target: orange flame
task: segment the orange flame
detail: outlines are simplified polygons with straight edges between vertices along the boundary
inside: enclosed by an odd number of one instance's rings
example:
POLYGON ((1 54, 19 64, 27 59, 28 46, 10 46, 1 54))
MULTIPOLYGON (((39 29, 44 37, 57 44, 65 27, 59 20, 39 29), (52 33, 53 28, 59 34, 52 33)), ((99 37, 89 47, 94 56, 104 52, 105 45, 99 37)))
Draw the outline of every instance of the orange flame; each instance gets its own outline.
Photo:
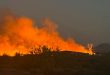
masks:
POLYGON ((38 25, 34 25, 33 21, 31 19, 24 17, 16 17, 8 15, 8 16, 3 17, 0 24, 0 55, 6 54, 10 56, 14 56, 17 53, 25 54, 29 54, 29 53, 31 49, 30 48, 34 47, 38 48, 40 46, 45 46, 49 48, 51 48, 51 50, 56 50, 58 48, 62 51, 71 51, 85 53, 93 54, 92 48, 91 47, 88 49, 83 46, 82 45, 75 42, 76 41, 70 38, 66 40, 62 39, 59 34, 56 30, 56 24, 55 24, 49 19, 47 19, 43 20, 42 25, 44 26, 40 27, 36 26, 38 25))

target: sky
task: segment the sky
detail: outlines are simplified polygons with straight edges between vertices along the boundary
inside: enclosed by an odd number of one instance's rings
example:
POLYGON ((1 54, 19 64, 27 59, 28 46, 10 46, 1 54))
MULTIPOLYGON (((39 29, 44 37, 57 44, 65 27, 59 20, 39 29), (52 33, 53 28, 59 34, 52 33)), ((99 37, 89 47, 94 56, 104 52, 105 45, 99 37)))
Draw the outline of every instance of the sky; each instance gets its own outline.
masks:
POLYGON ((22 16, 26 16, 31 18, 35 20, 34 21, 38 20, 42 18, 48 17, 52 19, 58 26, 58 31, 60 32, 61 36, 66 37, 71 37, 78 41, 79 42, 83 44, 92 43, 95 45, 102 43, 106 43, 104 42, 110 43, 110 23, 110 8, 109 10, 110 4, 110 0, 0 0, 0 9, 3 9, 8 8, 12 10, 15 14, 22 16))

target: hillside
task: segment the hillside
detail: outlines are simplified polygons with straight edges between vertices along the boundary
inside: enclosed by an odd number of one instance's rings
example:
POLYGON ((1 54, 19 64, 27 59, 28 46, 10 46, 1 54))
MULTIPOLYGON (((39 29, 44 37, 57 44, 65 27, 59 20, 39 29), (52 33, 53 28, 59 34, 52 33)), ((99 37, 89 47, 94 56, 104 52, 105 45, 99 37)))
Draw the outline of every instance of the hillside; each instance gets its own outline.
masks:
POLYGON ((108 43, 103 43, 99 45, 95 47, 94 46, 94 51, 97 53, 106 53, 110 52, 110 44, 108 43))
POLYGON ((12 57, 10 57, 6 55, 0 57, 0 75, 105 75, 110 74, 110 61, 109 57, 110 59, 110 54, 105 56, 92 55, 92 56, 87 54, 71 52, 66 51, 64 52, 47 52, 37 55, 38 54, 34 55, 33 54, 29 55, 21 56, 18 54, 16 56, 12 57))

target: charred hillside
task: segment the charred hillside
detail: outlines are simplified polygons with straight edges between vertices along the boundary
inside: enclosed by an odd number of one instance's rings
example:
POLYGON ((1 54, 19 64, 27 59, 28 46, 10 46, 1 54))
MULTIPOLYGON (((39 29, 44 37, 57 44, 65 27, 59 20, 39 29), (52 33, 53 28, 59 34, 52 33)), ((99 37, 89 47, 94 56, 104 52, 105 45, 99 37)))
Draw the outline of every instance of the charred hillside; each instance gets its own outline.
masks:
POLYGON ((16 56, 12 57, 10 57, 6 55, 0 57, 0 74, 2 75, 6 74, 4 75, 10 75, 8 74, 13 75, 74 75, 72 74, 77 75, 98 75, 96 74, 105 75, 110 74, 109 71, 110 73, 110 67, 109 63, 110 63, 109 57, 110 59, 110 54, 105 56, 104 54, 104 56, 92 55, 80 53, 72 52, 68 51, 64 51, 60 52, 60 51, 53 52, 49 51, 46 51, 40 54, 32 54, 21 56, 20 54, 16 54, 16 56))

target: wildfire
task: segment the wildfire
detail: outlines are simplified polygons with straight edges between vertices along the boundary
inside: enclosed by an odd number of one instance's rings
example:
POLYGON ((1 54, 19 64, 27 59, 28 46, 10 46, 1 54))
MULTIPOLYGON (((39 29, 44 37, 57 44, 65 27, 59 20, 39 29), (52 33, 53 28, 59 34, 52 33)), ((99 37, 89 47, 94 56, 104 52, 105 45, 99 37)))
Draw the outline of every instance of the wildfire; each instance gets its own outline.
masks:
POLYGON ((70 51, 86 53, 93 54, 93 52, 91 46, 89 47, 91 48, 87 48, 83 46, 82 45, 75 42, 76 41, 70 38, 66 40, 61 37, 60 36, 58 32, 56 30, 56 24, 54 23, 49 19, 44 19, 42 22, 42 27, 38 27, 38 26, 34 24, 32 20, 26 17, 16 17, 11 15, 7 15, 7 16, 2 17, 2 19, 0 19, 0 55, 6 54, 10 56, 14 56, 16 53, 25 54, 29 54, 30 51, 32 47, 38 48, 40 46, 47 46, 45 47, 49 48, 54 51, 55 50, 58 48, 59 48, 59 50, 63 51, 67 50, 65 51, 70 51))

